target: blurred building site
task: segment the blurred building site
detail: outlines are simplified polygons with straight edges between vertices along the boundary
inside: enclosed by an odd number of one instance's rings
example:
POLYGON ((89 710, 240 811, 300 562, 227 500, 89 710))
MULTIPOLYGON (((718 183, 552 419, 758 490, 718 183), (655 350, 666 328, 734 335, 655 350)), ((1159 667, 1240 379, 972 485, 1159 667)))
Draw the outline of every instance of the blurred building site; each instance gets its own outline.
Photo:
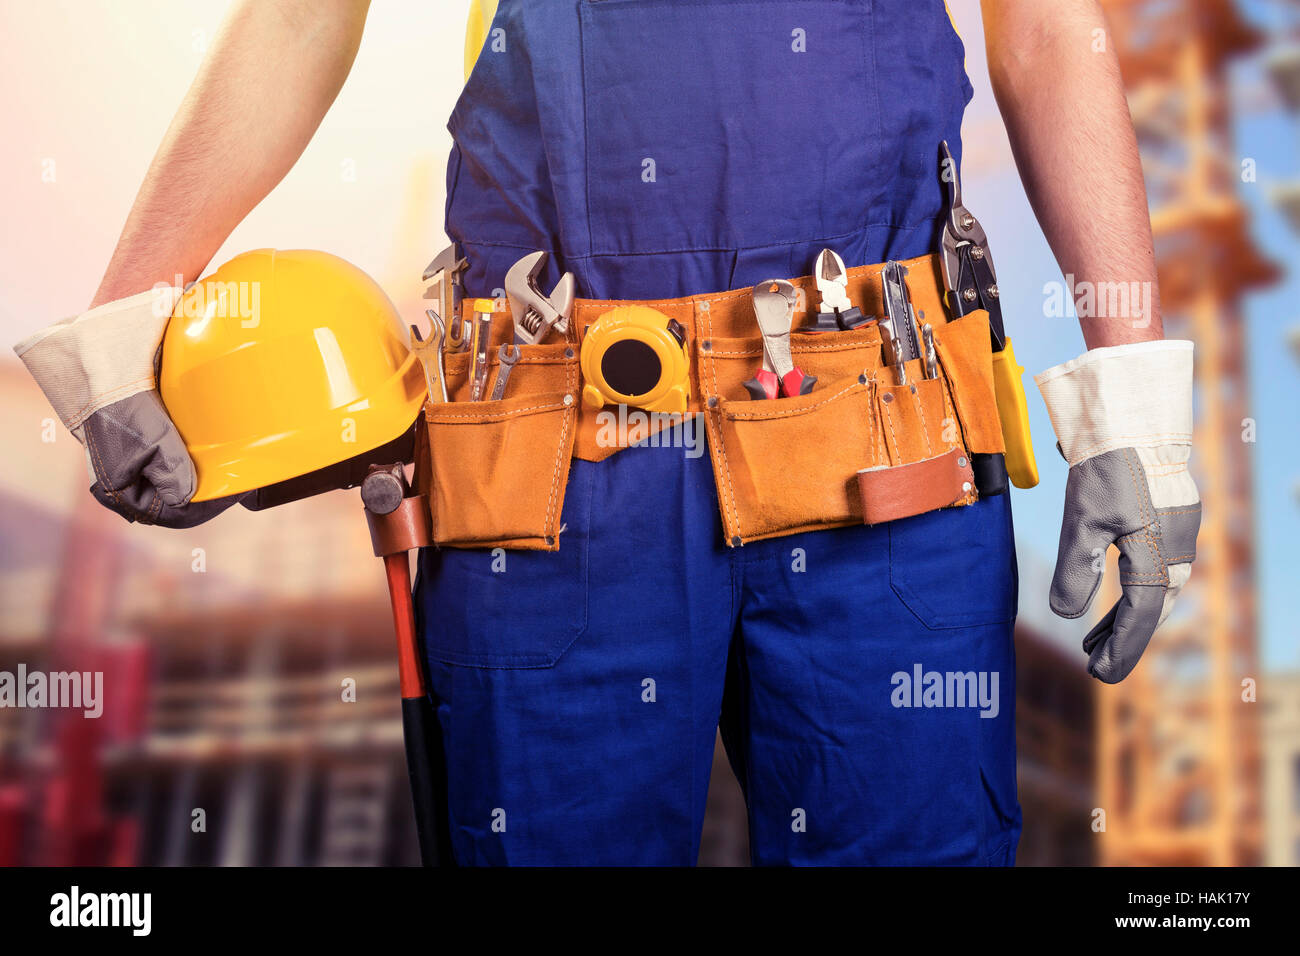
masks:
MULTIPOLYGON (((76 711, 0 708, 0 865, 72 863, 134 865, 377 865, 418 863, 403 753, 394 646, 383 572, 372 551, 357 492, 336 492, 257 515, 237 508, 192 531, 152 533, 129 527, 90 500, 81 451, 18 362, 0 360, 0 437, 8 449, 0 500, 0 670, 103 670, 107 688, 103 718, 87 721, 76 711)), ((1105 0, 1146 167, 1167 335, 1196 341, 1196 431, 1193 465, 1205 513, 1192 582, 1135 673, 1119 686, 1104 686, 1087 677, 1075 627, 1027 607, 1016 628, 1020 799, 1025 813, 1019 865, 1300 865, 1300 673, 1261 667, 1256 492, 1251 376, 1258 353, 1296 349, 1290 373, 1300 368, 1299 309, 1267 328, 1268 341, 1250 340, 1249 296, 1288 281, 1295 239, 1261 241, 1242 188, 1250 154, 1238 141, 1242 112, 1275 114, 1291 128, 1300 112, 1300 0, 1105 0)), ((400 187, 406 206, 383 281, 405 316, 424 311, 414 279, 434 251, 415 221, 435 216, 437 165, 425 163, 400 187)), ((719 749, 700 863, 743 866, 747 861, 744 801, 719 749)), ((1046 589, 1054 554, 1021 545, 1021 590, 1046 589)), ((1300 232, 1300 179, 1272 184, 1266 202, 1300 232)), ((970 23, 972 1, 950 3, 960 23, 970 23)), ((1050 436, 1038 433, 1039 458, 1053 453, 1050 436)), ((1294 442, 1296 386, 1291 384, 1289 429, 1294 442)), ((968 194, 979 195, 980 171, 967 175, 968 194)), ((1116 597, 1101 594, 1095 613, 1116 597)))

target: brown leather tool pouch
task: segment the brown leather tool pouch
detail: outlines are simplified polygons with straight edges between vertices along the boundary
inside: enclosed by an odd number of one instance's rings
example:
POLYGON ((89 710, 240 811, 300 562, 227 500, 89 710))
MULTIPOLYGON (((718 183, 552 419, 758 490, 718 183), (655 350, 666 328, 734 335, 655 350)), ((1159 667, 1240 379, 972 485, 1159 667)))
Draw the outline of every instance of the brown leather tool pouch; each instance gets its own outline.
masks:
POLYGON ((988 326, 977 318, 964 326, 954 323, 935 329, 940 350, 953 356, 940 366, 940 377, 926 379, 919 359, 907 364, 907 385, 896 385, 893 370, 880 366, 879 337, 874 325, 852 332, 793 337, 792 348, 796 363, 819 381, 810 395, 754 401, 743 390, 743 376, 757 365, 761 354, 758 340, 714 341, 700 351, 700 377, 704 392, 721 392, 708 420, 725 533, 732 545, 809 530, 892 520, 947 506, 969 504, 976 499, 965 436, 968 418, 983 442, 989 440, 980 429, 998 422, 990 380, 979 371, 989 361, 988 326), (963 387, 973 390, 965 399, 966 414, 956 393, 963 387), (961 383, 947 374, 950 365, 961 378, 961 383), (985 360, 966 355, 983 349, 985 360))
POLYGON ((721 507, 729 542, 735 544, 807 530, 858 523, 862 519, 853 474, 873 461, 878 427, 870 401, 874 383, 866 374, 825 384, 806 396, 759 401, 734 399, 719 402, 715 464, 721 507))
MULTIPOLYGON (((499 400, 469 401, 471 360, 467 352, 444 357, 451 402, 426 404, 429 492, 434 542, 441 546, 557 550, 578 412, 578 362, 575 349, 567 343, 520 346, 522 356, 509 376, 506 397, 499 400)), ((500 372, 497 348, 510 331, 496 323, 487 383, 489 390, 500 372)))
POLYGON ((988 313, 979 309, 936 330, 936 350, 946 378, 951 384, 952 395, 967 449, 974 454, 995 454, 1005 452, 1005 447, 995 394, 988 313))

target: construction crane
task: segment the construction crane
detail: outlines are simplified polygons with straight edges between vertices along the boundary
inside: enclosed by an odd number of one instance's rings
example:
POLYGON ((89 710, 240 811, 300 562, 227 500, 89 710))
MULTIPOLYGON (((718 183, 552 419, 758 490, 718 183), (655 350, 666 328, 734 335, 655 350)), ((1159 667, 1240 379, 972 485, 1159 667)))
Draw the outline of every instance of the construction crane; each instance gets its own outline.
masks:
POLYGON ((1259 729, 1252 688, 1259 676, 1254 567, 1251 443, 1242 436, 1249 414, 1243 296, 1280 278, 1277 269, 1258 252, 1248 233, 1246 212, 1238 194, 1242 166, 1232 147, 1228 62, 1258 48, 1263 39, 1230 0, 1103 0, 1127 87, 1147 178, 1165 327, 1169 335, 1196 341, 1196 421, 1192 467, 1205 504, 1194 572, 1175 612, 1154 639, 1141 666, 1122 685, 1098 687, 1098 794, 1105 821, 1100 858, 1107 865, 1247 865, 1259 862, 1262 844, 1259 729))

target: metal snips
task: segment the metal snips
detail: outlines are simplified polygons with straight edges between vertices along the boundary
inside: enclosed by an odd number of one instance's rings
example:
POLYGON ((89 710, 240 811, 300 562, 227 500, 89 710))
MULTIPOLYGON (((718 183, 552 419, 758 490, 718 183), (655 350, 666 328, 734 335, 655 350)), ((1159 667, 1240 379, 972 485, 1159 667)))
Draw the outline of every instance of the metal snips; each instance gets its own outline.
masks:
POLYGON ((1005 333, 996 276, 986 234, 979 221, 963 204, 959 174, 948 144, 945 140, 940 145, 941 177, 947 188, 948 200, 940 242, 940 260, 949 307, 955 319, 979 309, 988 311, 993 351, 1000 351, 1004 347, 1005 333))

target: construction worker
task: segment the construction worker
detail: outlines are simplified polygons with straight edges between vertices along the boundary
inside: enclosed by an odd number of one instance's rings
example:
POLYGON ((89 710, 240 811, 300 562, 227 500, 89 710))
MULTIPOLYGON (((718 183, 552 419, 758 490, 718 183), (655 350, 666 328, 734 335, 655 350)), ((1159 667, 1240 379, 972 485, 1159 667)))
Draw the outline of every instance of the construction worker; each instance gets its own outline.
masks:
MULTIPOLYGON (((755 863, 1012 864, 1020 829, 1015 770, 1013 629, 1017 583, 1009 494, 969 495, 962 503, 872 525, 774 519, 772 533, 726 535, 746 494, 764 519, 807 498, 795 474, 787 492, 755 493, 759 470, 836 451, 841 425, 723 449, 710 430, 710 456, 683 454, 683 441, 639 444, 607 455, 500 455, 479 472, 457 463, 467 405, 429 415, 435 475, 434 534, 467 516, 506 513, 537 486, 557 529, 534 548, 424 548, 415 599, 445 752, 451 854, 461 864, 692 864, 696 858, 718 725, 747 799, 755 863)), ((824 246, 854 267, 931 255, 946 200, 935 149, 945 139, 959 162, 962 114, 971 94, 961 45, 942 0, 745 3, 678 0, 478 0, 466 48, 481 53, 451 116, 446 229, 467 261, 465 294, 491 297, 515 262, 534 249, 550 253, 549 281, 570 270, 582 297, 662 303, 807 273, 824 246)), ((1070 471, 1052 607, 1063 616, 1083 615, 1097 590, 1106 547, 1120 546, 1123 598, 1088 636, 1089 671, 1106 682, 1129 673, 1188 575, 1200 510, 1186 467, 1191 431, 1191 343, 1164 341, 1155 305, 1141 314, 1080 315, 1086 353, 1039 378, 1070 471)), ((237 2, 154 160, 93 305, 102 308, 182 274, 188 281, 299 157, 348 73, 368 11, 365 0, 237 2)), ((983 0, 991 79, 1027 192, 1062 268, 1083 284, 1156 282, 1142 174, 1115 56, 1096 0, 983 0)), ((186 524, 193 476, 157 401, 107 422, 99 499, 132 518, 186 524)), ((703 362, 726 351, 700 324, 685 330, 703 362)), ((578 360, 564 345, 543 346, 531 374, 578 360)), ((774 415, 819 407, 816 391, 771 405, 774 415)), ((485 517, 481 542, 513 535, 485 517)), ((755 364, 762 349, 736 346, 741 363, 755 364)))

